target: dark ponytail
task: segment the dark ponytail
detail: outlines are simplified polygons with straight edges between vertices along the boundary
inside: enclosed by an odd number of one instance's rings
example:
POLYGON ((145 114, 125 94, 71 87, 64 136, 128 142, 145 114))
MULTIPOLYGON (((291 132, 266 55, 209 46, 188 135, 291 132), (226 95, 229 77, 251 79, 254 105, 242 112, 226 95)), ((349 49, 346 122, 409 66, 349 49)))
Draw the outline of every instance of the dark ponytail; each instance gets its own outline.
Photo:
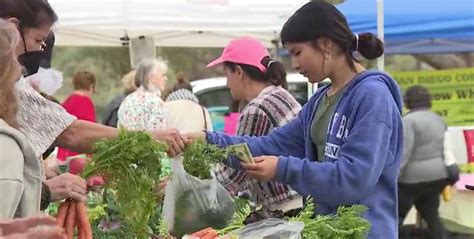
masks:
POLYGON ((227 61, 223 64, 234 72, 238 66, 252 79, 259 82, 268 83, 275 86, 281 86, 286 89, 287 89, 286 71, 285 68, 281 62, 272 60, 268 55, 261 60, 261 64, 267 69, 266 72, 262 72, 256 67, 251 65, 245 64, 239 64, 227 61))
POLYGON ((265 79, 273 85, 277 86, 281 86, 285 89, 287 89, 288 88, 286 76, 287 74, 284 66, 281 62, 272 60, 269 56, 263 58, 261 62, 263 64, 262 65, 266 66, 267 70, 264 75, 264 79, 265 79))
POLYGON ((379 57, 383 54, 384 50, 384 45, 382 41, 377 37, 374 34, 366 32, 368 33, 363 33, 356 35, 353 37, 352 46, 352 51, 357 51, 365 58, 371 60, 375 59, 379 57))

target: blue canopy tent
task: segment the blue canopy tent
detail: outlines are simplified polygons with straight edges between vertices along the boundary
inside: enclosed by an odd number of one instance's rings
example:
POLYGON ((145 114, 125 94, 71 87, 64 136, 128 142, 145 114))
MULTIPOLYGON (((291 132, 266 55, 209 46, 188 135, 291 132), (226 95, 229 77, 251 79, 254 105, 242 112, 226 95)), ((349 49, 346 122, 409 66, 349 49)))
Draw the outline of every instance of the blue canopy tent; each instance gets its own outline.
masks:
MULTIPOLYGON (((384 12, 384 37, 386 54, 408 54, 441 53, 474 52, 474 0, 385 0, 383 4, 384 12)), ((351 28, 355 33, 366 32, 377 33, 377 0, 346 0, 346 2, 336 6, 341 10, 348 20, 351 28)))
MULTIPOLYGON (((444 53, 474 52, 474 0, 384 0, 383 6, 385 54, 411 54, 444 53)), ((342 11, 348 20, 351 28, 355 33, 368 32, 377 33, 377 0, 347 0, 343 3, 336 6, 342 11)), ((278 55, 288 55, 287 49, 278 49, 278 55)))

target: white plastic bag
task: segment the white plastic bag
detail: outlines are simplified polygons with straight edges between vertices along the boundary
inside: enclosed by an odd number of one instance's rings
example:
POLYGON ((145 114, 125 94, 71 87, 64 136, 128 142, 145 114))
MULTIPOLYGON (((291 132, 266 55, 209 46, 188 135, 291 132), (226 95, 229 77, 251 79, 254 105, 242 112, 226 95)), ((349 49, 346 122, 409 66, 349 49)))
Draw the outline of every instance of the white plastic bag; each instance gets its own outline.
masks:
POLYGON ((173 173, 169 182, 166 188, 163 210, 164 219, 170 233, 179 238, 186 234, 190 234, 205 228, 210 227, 217 229, 225 227, 229 223, 233 216, 235 208, 230 194, 215 178, 208 180, 201 180, 186 173, 182 165, 180 160, 172 160, 171 167, 173 173))
POLYGON ((63 79, 62 73, 56 70, 52 69, 47 69, 40 67, 37 73, 33 75, 29 76, 23 79, 28 83, 36 85, 40 90, 48 95, 52 95, 54 94, 62 87, 63 79))
POLYGON ((290 222, 282 219, 270 218, 264 220, 254 223, 246 225, 246 226, 231 233, 231 235, 236 235, 240 239, 301 239, 301 233, 304 227, 304 222, 290 222))

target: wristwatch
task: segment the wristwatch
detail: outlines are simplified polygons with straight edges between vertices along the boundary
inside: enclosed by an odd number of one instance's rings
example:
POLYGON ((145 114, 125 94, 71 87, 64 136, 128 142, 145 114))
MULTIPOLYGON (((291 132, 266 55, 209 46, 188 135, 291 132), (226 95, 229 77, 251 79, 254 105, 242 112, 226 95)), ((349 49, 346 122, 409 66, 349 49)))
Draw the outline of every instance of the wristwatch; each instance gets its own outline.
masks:
POLYGON ((41 200, 40 206, 40 210, 43 211, 48 207, 51 201, 51 192, 48 185, 46 183, 42 182, 41 200))

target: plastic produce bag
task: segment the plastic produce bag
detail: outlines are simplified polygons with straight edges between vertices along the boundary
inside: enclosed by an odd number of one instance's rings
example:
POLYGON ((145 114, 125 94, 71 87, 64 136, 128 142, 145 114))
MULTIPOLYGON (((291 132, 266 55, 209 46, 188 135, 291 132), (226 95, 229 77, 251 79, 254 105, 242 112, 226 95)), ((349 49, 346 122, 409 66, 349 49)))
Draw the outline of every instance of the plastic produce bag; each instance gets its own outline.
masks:
POLYGON ((190 234, 205 228, 210 227, 217 229, 223 228, 229 223, 233 216, 235 209, 233 201, 228 191, 219 183, 215 177, 209 180, 201 180, 186 173, 182 165, 180 160, 172 160, 170 165, 173 173, 169 182, 166 188, 163 210, 163 216, 170 234, 179 238, 186 234, 190 234))
POLYGON ((240 239, 301 239, 301 233, 304 227, 304 222, 290 222, 282 219, 270 218, 258 222, 247 225, 246 226, 231 233, 231 235, 235 235, 240 239))

